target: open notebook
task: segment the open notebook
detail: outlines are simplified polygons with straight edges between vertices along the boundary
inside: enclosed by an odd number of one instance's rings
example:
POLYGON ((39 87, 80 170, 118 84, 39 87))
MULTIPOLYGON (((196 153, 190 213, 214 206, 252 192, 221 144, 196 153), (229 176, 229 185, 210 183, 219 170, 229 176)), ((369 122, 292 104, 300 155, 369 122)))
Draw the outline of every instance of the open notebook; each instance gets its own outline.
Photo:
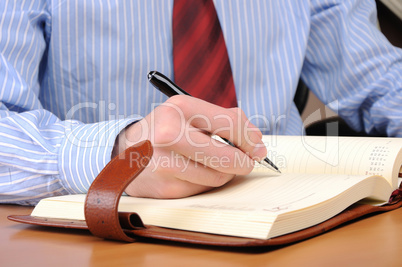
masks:
MULTIPOLYGON (((206 193, 182 199, 164 200, 138 198, 123 196, 120 201, 119 211, 136 212, 141 218, 144 224, 167 228, 214 234, 265 240, 284 235, 319 224, 335 216, 356 202, 372 205, 383 205, 387 203, 392 192, 398 188, 398 177, 401 172, 402 156, 402 138, 320 137, 292 136, 263 136, 269 152, 268 156, 281 170, 282 174, 275 173, 258 165, 250 175, 237 177, 226 185, 206 193)), ((44 199, 38 204, 30 216, 41 218, 55 218, 73 220, 85 220, 84 209, 85 195, 71 195, 44 199)))

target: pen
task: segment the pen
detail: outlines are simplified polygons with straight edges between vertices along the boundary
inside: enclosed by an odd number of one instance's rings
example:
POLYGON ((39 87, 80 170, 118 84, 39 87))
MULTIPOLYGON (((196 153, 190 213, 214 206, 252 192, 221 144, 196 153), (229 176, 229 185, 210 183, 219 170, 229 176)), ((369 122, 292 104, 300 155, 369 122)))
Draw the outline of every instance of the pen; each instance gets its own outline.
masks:
MULTIPOLYGON (((166 96, 171 97, 175 95, 191 95, 182 89, 164 75, 156 71, 151 71, 148 75, 148 79, 150 82, 152 84, 160 91, 166 95, 166 96)), ((263 161, 259 162, 260 164, 273 170, 277 172, 281 173, 277 166, 270 160, 266 157, 263 161)), ((236 146, 233 143, 228 140, 224 138, 220 138, 222 139, 228 144, 234 147, 236 146)))

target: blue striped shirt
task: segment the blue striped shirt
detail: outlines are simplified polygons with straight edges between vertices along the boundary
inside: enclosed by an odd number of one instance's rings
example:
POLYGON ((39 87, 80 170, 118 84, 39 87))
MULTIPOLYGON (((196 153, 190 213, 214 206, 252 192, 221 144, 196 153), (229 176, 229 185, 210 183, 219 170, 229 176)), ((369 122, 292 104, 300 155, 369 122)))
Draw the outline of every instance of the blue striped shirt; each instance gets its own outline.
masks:
MULTIPOLYGON (((109 161, 115 138, 122 128, 152 111, 155 106, 165 101, 166 97, 152 87, 147 80, 147 72, 155 69, 173 78, 172 53, 172 16, 173 0, 79 0, 61 1, 39 0, 0 1, 0 203, 34 204, 41 198, 55 195, 86 192, 93 179, 109 161)), ((239 105, 250 119, 266 134, 301 134, 303 130, 301 118, 292 100, 300 76, 314 93, 356 129, 384 133, 393 136, 402 136, 402 51, 391 46, 376 27, 375 1, 317 0, 214 0, 225 38, 233 72, 239 105)))

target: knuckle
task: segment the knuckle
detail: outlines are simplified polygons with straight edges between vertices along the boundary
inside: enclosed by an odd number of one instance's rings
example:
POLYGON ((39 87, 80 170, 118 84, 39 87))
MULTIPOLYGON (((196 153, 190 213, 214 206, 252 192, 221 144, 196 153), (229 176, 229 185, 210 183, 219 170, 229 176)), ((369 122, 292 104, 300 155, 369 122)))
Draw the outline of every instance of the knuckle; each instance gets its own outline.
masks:
POLYGON ((220 124, 219 126, 214 133, 219 135, 219 133, 226 135, 231 134, 237 132, 237 130, 239 126, 238 114, 237 114, 234 112, 228 112, 219 118, 221 119, 220 124))
POLYGON ((238 113, 234 112, 230 112, 229 115, 229 117, 231 121, 233 124, 233 125, 237 126, 238 120, 238 113))
POLYGON ((170 143, 174 141, 178 138, 178 133, 177 129, 174 128, 169 125, 164 125, 159 127, 155 133, 155 144, 166 144, 170 143))
POLYGON ((241 120, 244 120, 246 118, 246 114, 245 113, 241 108, 237 107, 233 108, 232 109, 232 113, 234 113, 237 120, 240 116, 241 120))
POLYGON ((185 95, 176 95, 171 97, 165 102, 170 104, 176 106, 182 109, 187 107, 189 104, 190 97, 185 95))
POLYGON ((238 107, 236 107, 234 108, 236 113, 240 115, 241 117, 245 117, 246 115, 244 111, 240 108, 238 107))

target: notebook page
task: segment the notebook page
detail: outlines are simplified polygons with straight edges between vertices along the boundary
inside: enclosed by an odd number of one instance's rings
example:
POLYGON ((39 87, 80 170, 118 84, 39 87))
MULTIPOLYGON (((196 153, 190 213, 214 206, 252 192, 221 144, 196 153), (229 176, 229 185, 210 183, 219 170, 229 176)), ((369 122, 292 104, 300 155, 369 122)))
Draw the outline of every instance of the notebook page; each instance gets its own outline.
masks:
POLYGON ((350 205, 367 196, 371 196, 380 201, 387 201, 392 190, 388 182, 381 178, 375 177, 340 175, 302 174, 286 174, 270 177, 260 174, 254 173, 246 177, 237 177, 226 186, 204 194, 183 199, 167 200, 141 199, 130 198, 119 207, 123 210, 134 207, 145 223, 161 226, 195 231, 208 232, 230 235, 247 236, 249 231, 253 232, 253 237, 264 238, 264 235, 257 237, 256 233, 268 234, 270 228, 280 215, 296 212, 304 212, 306 208, 311 207, 317 208, 320 204, 335 198, 341 194, 349 194, 345 197, 339 198, 342 204, 325 207, 319 212, 313 213, 303 216, 309 219, 298 220, 289 226, 300 229, 310 223, 310 218, 314 224, 334 216, 350 205), (354 187, 353 191, 349 190, 354 187))
MULTIPOLYGON (((396 180, 402 160, 402 138, 375 138, 353 137, 332 137, 310 136, 264 136, 264 142, 267 146, 268 150, 268 156, 278 167, 283 173, 312 173, 335 174, 366 175, 378 175, 383 176, 395 187, 398 185, 396 180)), ((256 170, 262 171, 263 167, 256 170)))
MULTIPOLYGON (((145 224, 195 231, 237 236, 259 238, 266 238, 271 228, 280 216, 293 213, 304 212, 307 207, 320 207, 320 203, 327 202, 341 194, 349 193, 346 197, 339 198, 342 204, 325 206, 320 212, 307 213, 302 219, 298 219, 294 222, 285 224, 285 228, 295 230, 307 227, 307 223, 316 223, 335 215, 351 204, 369 195, 378 199, 387 200, 392 190, 389 185, 384 179, 377 177, 356 176, 352 178, 348 175, 296 174, 289 173, 278 176, 270 176, 263 173, 254 173, 245 177, 241 176, 237 177, 225 186, 206 193, 182 199, 165 200, 127 197, 122 197, 118 211, 137 212, 145 224)), ((40 202, 33 212, 31 216, 77 219, 84 220, 84 204, 85 196, 70 195, 45 199, 40 202), (72 204, 65 205, 68 201, 72 204)))

